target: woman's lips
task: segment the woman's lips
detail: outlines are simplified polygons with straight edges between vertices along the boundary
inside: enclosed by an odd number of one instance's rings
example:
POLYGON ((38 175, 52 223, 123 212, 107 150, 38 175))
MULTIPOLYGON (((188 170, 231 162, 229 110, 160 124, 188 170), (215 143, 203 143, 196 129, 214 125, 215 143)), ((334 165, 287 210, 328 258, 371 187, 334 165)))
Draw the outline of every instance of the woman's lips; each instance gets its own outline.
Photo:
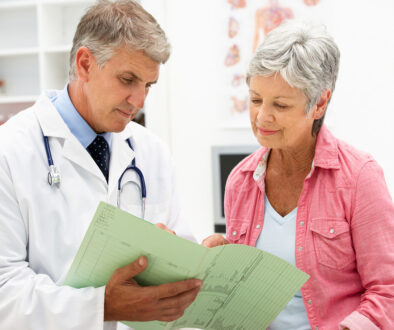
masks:
POLYGON ((280 130, 267 130, 269 129, 258 128, 258 130, 260 134, 265 136, 272 135, 278 132, 280 130))

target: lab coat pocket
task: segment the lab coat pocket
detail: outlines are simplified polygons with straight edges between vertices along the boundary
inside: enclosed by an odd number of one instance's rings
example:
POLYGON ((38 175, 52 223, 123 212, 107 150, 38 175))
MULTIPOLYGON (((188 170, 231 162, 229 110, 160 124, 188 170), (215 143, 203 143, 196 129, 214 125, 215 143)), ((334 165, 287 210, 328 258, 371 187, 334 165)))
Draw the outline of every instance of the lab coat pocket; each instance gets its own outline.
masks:
POLYGON ((237 244, 245 244, 247 229, 248 231, 249 224, 248 222, 234 221, 230 221, 227 228, 227 237, 230 242, 230 243, 237 244))
POLYGON ((310 231, 312 231, 313 241, 316 258, 319 263, 328 267, 336 269, 342 269, 355 260, 355 254, 353 249, 349 223, 345 219, 337 218, 316 218, 311 221, 310 231))

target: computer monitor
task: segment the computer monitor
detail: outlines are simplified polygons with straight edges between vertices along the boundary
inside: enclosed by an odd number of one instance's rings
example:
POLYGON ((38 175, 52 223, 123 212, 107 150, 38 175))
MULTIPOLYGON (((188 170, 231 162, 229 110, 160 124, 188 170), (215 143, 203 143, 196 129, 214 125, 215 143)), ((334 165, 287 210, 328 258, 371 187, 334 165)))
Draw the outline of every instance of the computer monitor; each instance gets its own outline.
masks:
POLYGON ((249 155, 259 149, 260 145, 240 145, 238 146, 212 146, 213 181, 214 221, 214 229, 216 233, 225 233, 224 197, 225 185, 228 177, 233 168, 242 160, 249 155))

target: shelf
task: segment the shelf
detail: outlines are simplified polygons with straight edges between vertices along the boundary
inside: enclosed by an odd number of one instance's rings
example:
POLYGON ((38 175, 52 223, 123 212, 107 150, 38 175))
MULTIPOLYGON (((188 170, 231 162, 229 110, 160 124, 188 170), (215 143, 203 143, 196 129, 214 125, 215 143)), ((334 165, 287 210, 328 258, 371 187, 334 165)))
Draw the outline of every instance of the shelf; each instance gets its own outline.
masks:
POLYGON ((35 2, 31 1, 21 0, 22 1, 16 0, 11 1, 7 0, 9 1, 0 1, 0 10, 7 9, 22 8, 35 7, 35 2))
POLYGON ((6 31, 1 33, 0 34, 0 51, 5 51, 8 49, 18 48, 22 49, 38 47, 37 8, 33 6, 31 7, 15 8, 17 7, 9 8, 1 8, 0 13, 0 31, 6 31))
POLYGON ((86 8, 90 6, 93 2, 82 1, 73 1, 69 2, 61 1, 59 2, 50 2, 42 4, 42 17, 40 30, 42 34, 43 46, 44 48, 48 47, 61 46, 72 44, 72 40, 78 23, 80 19, 85 12, 86 8))
POLYGON ((50 89, 63 89, 65 85, 68 80, 69 62, 69 52, 65 53, 50 53, 44 54, 42 72, 42 84, 41 86, 43 90, 50 89), (56 70, 52 69, 56 67, 56 70))
POLYGON ((40 94, 39 60, 38 55, 26 55, 22 56, 18 56, 0 57, 0 80, 4 80, 5 84, 1 91, 6 95, 17 97, 27 95, 35 95, 40 94))
POLYGON ((69 55, 72 45, 72 41, 78 22, 88 7, 94 4, 97 0, 0 0, 0 31, 4 31, 0 35, 0 79, 6 83, 0 89, 0 122, 4 121, 19 111, 32 105, 44 89, 63 89, 68 79, 69 63, 69 55))
POLYGON ((44 48, 43 52, 46 53, 50 54, 53 53, 69 53, 71 50, 72 45, 70 44, 66 45, 62 45, 49 47, 44 48))
POLYGON ((31 48, 22 48, 4 49, 0 49, 0 57, 16 56, 31 55, 35 55, 39 53, 39 48, 35 47, 31 48))
POLYGON ((0 104, 15 103, 31 103, 36 101, 39 96, 37 95, 16 96, 7 96, 0 94, 0 104))
POLYGON ((95 1, 93 0, 42 0, 42 4, 47 5, 61 5, 78 4, 91 4, 95 1))
POLYGON ((16 102, 8 103, 0 103, 0 124, 4 123, 6 121, 14 115, 20 111, 26 109, 34 104, 35 101, 30 101, 26 102, 20 102, 14 103, 16 102))

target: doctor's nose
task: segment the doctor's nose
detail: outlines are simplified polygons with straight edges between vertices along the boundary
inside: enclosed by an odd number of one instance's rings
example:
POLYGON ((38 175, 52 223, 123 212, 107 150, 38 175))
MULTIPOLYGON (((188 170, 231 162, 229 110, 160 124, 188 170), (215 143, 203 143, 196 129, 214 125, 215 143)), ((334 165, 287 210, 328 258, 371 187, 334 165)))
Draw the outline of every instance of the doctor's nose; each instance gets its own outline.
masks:
POLYGON ((147 90, 144 88, 139 88, 133 89, 131 94, 127 97, 126 101, 135 108, 138 109, 139 109, 143 108, 145 100, 147 95, 147 90))

